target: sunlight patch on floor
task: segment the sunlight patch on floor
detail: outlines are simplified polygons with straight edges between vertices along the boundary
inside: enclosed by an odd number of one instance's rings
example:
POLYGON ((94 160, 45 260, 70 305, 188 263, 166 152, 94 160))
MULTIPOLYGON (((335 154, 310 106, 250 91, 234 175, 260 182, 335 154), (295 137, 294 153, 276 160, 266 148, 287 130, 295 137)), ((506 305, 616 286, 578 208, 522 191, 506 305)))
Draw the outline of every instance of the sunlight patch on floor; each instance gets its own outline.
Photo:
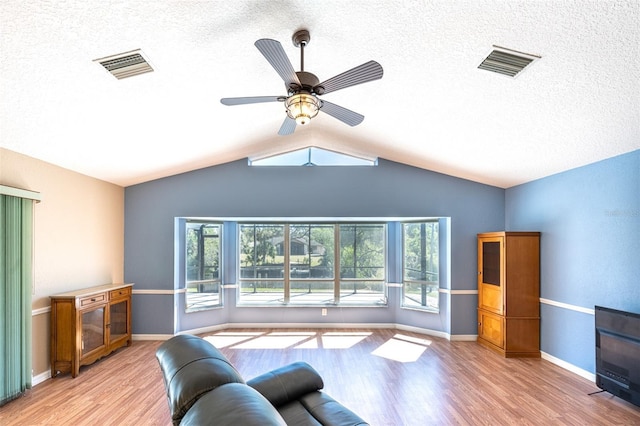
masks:
POLYGON ((323 349, 345 349, 350 348, 372 334, 369 332, 326 332, 321 337, 323 349))
POLYGON ((314 332, 273 332, 253 338, 233 346, 234 349, 284 349, 295 345, 312 337, 317 333, 314 332))
POLYGON ((295 347, 298 349, 316 349, 321 347, 324 349, 349 349, 372 334, 369 332, 328 332, 320 334, 317 339, 311 339, 295 347))
POLYGON ((404 335, 400 334, 395 334, 397 335, 394 335, 393 339, 397 339, 402 340, 409 342, 426 346, 430 346, 432 343, 432 341, 428 339, 421 338, 404 335))
POLYGON ((372 352, 373 355, 405 363, 417 361, 431 343, 431 341, 427 339, 422 339, 404 335, 397 334, 372 352))
POLYGON ((301 343, 294 348, 298 349, 317 349, 320 347, 319 338, 314 338, 308 340, 301 343))
POLYGON ((228 347, 234 349, 282 349, 292 347, 299 349, 348 349, 354 346, 371 335, 371 332, 334 332, 296 331, 292 332, 286 331, 276 331, 267 333, 258 331, 252 332, 241 332, 228 331, 216 333, 203 338, 213 345, 218 348, 228 347))
POLYGON ((202 338, 207 341, 217 348, 221 348, 238 344, 238 343, 252 339, 265 333, 261 332, 221 332, 213 335, 202 338))

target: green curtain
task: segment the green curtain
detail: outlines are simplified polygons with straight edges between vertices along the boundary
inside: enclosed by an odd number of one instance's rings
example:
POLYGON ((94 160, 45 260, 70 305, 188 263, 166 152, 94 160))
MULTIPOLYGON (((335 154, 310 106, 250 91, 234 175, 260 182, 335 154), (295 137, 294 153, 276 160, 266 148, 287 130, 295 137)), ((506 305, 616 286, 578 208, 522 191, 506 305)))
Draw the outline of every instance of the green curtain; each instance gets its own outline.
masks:
POLYGON ((31 346, 31 330, 32 258, 33 200, 7 195, 0 195, 0 406, 24 393, 32 385, 31 346))

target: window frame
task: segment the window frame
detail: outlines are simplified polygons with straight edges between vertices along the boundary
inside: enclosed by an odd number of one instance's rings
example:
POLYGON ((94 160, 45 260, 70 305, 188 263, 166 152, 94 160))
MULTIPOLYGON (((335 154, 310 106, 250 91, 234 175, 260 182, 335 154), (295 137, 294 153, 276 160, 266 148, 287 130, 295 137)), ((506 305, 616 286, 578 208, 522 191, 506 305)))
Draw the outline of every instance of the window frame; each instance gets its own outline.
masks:
POLYGON ((386 279, 388 271, 388 229, 387 222, 379 221, 366 222, 362 221, 339 221, 333 220, 327 221, 303 220, 299 221, 284 220, 280 221, 239 221, 237 237, 238 245, 237 253, 238 257, 238 271, 237 306, 291 306, 295 307, 314 306, 388 306, 388 288, 386 279), (291 226, 299 226, 301 225, 327 225, 333 227, 333 278, 291 278, 291 226), (381 277, 371 279, 343 278, 341 272, 341 251, 340 234, 342 225, 378 225, 382 227, 383 238, 382 245, 383 255, 381 277), (284 240, 283 245, 284 253, 282 278, 242 278, 242 229, 244 225, 258 226, 263 225, 282 225, 284 229, 284 240), (243 294, 243 282, 282 282, 283 288, 282 296, 277 304, 274 300, 268 302, 247 302, 243 294), (292 283, 333 283, 333 293, 330 301, 316 302, 309 301, 298 303, 292 300, 292 283), (350 283, 354 284, 375 282, 382 286, 382 292, 374 292, 372 298, 375 302, 346 303, 343 299, 343 283, 350 283))
MULTIPOLYGON (((451 259, 450 249, 451 245, 450 224, 451 218, 439 216, 389 217, 227 217, 183 217, 175 217, 174 240, 175 266, 174 271, 175 293, 180 296, 183 313, 190 313, 223 308, 229 300, 233 304, 232 309, 247 307, 300 307, 337 306, 332 299, 329 303, 291 303, 287 304, 270 302, 245 304, 240 299, 241 286, 240 281, 240 225, 248 223, 277 224, 287 223, 294 224, 369 224, 377 223, 384 226, 384 278, 379 280, 382 288, 372 294, 379 296, 375 303, 345 303, 345 298, 338 296, 339 307, 388 307, 394 309, 416 310, 427 313, 438 313, 445 302, 441 299, 450 287, 451 259), (439 283, 437 288, 438 296, 438 309, 428 309, 405 306, 403 278, 404 248, 403 223, 428 222, 437 222, 439 231, 438 250, 439 283), (206 307, 201 310, 186 312, 186 271, 187 265, 186 243, 187 235, 185 222, 210 223, 220 225, 221 242, 219 275, 220 279, 218 304, 206 307), (388 304, 393 301, 393 305, 388 304)), ((339 258, 333 270, 340 271, 339 258)), ((338 238, 334 253, 339 251, 340 242, 338 238)))

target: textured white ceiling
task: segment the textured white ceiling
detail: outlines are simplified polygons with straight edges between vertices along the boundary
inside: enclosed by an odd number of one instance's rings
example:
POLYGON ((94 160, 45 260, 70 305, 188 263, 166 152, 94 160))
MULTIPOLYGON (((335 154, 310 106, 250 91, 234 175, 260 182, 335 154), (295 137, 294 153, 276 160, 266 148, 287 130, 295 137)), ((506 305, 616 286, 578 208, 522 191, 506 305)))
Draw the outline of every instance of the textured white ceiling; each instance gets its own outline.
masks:
POLYGON ((369 157, 380 157, 505 188, 640 148, 640 1, 498 1, 402 0, 368 1, 161 1, 41 1, 3 0, 0 4, 0 146, 123 186, 246 157, 262 156, 308 146, 316 146, 369 157), (252 43, 261 37, 280 40, 295 68, 299 70, 299 51, 291 42, 292 33, 301 27, 310 30, 311 42, 305 50, 305 68, 323 80, 372 59, 384 66, 383 79, 328 94, 325 99, 365 115, 365 121, 352 128, 323 113, 288 137, 276 135, 285 115, 281 102, 229 107, 219 104, 220 97, 285 95, 284 83, 252 43), (543 57, 514 79, 477 69, 494 44, 543 57), (139 48, 147 55, 156 72, 118 81, 92 60, 139 48))

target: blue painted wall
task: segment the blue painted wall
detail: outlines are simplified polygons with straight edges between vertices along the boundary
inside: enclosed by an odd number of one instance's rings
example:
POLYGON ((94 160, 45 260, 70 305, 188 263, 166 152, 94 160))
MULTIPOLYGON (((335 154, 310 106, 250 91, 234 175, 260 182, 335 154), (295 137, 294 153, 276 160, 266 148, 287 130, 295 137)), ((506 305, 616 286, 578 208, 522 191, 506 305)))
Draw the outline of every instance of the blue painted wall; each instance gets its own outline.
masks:
MULTIPOLYGON (((248 167, 246 159, 132 186, 125 188, 125 281, 135 283, 135 290, 172 291, 175 287, 174 267, 175 223, 177 217, 450 217, 451 275, 444 281, 451 290, 476 290, 476 233, 503 230, 505 221, 505 193, 503 189, 477 183, 380 159, 377 167, 248 167)), ((233 289, 224 290, 225 308, 184 315, 182 296, 147 294, 135 294, 133 300, 133 333, 138 334, 171 334, 179 331, 228 323, 290 322, 295 323, 396 323, 455 334, 472 335, 477 334, 476 321, 477 296, 473 295, 441 295, 441 313, 435 314, 399 309, 400 289, 390 289, 389 308, 333 308, 327 317, 321 317, 317 308, 234 308, 235 294, 233 289)))
POLYGON ((594 316, 572 307, 591 309, 598 305, 640 313, 640 149, 630 153, 511 188, 506 190, 505 203, 506 230, 536 230, 541 232, 541 298, 549 301, 541 305, 541 350, 589 372, 595 373, 594 316), (564 308, 553 302, 572 305, 564 308))
MULTIPOLYGON (((541 345, 544 352, 590 372, 594 372, 594 348, 593 315, 579 310, 601 305, 640 313, 640 150, 505 190, 383 160, 377 167, 292 167, 251 168, 244 160, 199 170, 125 188, 125 280, 136 283, 135 290, 172 291, 175 287, 174 267, 175 221, 176 217, 367 217, 434 216, 450 218, 451 276, 446 281, 452 290, 476 290, 476 233, 498 230, 535 230, 541 232, 541 345)), ((313 323, 395 323, 458 334, 475 334, 477 297, 473 295, 441 296, 441 314, 437 315, 399 309, 400 289, 390 289, 388 308, 335 308, 323 319, 314 308, 235 308, 235 289, 226 289, 225 308, 191 314, 183 314, 183 299, 178 295, 134 294, 134 334, 170 334, 180 331, 226 323, 271 322, 313 323)))

